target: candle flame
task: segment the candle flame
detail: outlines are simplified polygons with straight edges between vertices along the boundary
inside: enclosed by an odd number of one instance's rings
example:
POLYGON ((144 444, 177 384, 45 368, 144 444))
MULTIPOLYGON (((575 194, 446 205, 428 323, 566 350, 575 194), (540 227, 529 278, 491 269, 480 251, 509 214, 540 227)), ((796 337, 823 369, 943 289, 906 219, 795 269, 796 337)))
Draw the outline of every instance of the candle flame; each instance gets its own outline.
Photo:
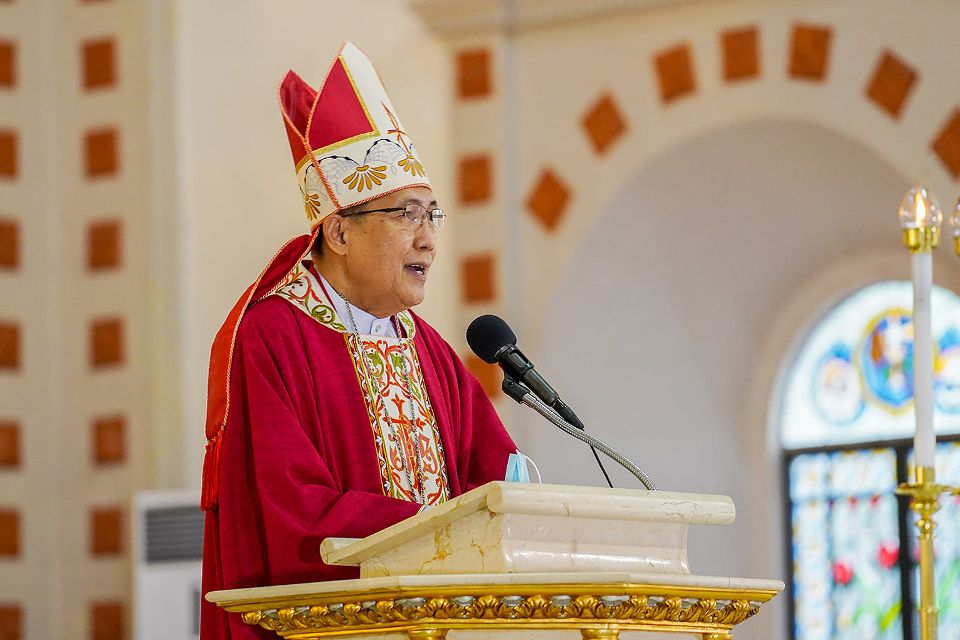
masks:
POLYGON ((922 189, 917 189, 914 199, 914 220, 917 227, 923 227, 926 219, 927 210, 927 206, 924 198, 922 189))
POLYGON ((934 229, 939 230, 942 219, 939 203, 935 195, 923 186, 918 184, 910 189, 904 196, 901 201, 898 213, 901 226, 905 229, 934 229))

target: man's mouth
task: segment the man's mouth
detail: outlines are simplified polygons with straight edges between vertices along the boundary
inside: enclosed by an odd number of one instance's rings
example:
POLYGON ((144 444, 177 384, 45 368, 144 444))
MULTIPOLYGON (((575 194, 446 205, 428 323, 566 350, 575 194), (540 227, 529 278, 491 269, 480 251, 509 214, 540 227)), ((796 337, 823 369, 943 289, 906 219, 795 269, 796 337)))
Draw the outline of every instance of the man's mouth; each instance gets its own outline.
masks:
POLYGON ((425 279, 429 267, 430 266, 424 263, 413 263, 405 265, 405 269, 410 272, 414 275, 419 278, 425 279))

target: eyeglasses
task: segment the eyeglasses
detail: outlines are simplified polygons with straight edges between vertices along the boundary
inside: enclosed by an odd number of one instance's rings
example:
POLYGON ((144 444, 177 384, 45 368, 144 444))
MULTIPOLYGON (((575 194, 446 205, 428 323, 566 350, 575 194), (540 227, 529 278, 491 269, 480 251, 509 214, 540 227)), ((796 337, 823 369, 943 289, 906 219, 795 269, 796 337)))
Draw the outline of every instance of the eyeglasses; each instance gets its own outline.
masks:
POLYGON ((436 230, 443 228, 446 216, 441 208, 436 207, 429 209, 418 203, 409 203, 402 207, 397 207, 372 210, 358 211, 345 214, 339 214, 343 217, 347 217, 365 214, 383 212, 402 212, 400 215, 413 223, 418 225, 423 224, 428 218, 436 230))

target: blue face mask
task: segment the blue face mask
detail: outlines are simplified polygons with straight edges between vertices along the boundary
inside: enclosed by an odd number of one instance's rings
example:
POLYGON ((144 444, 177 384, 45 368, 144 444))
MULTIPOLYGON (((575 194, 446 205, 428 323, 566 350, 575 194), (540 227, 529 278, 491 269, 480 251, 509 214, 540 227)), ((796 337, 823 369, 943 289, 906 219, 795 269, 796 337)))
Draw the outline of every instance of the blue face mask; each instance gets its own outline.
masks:
POLYGON ((529 483, 530 481, 526 457, 518 451, 509 455, 506 467, 505 477, 505 481, 510 482, 529 483))

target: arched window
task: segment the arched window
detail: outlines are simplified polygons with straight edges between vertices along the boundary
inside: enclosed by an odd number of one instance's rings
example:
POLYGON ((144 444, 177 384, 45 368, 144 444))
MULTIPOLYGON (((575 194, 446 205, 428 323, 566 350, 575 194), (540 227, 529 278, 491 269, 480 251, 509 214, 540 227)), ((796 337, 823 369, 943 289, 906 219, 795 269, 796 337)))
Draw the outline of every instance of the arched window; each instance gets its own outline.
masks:
MULTIPOLYGON (((780 433, 784 456, 784 485, 787 498, 788 565, 793 638, 805 640, 848 638, 919 639, 915 604, 917 600, 916 533, 906 500, 895 495, 896 484, 908 480, 914 427, 913 394, 912 288, 909 282, 888 281, 872 284, 847 297, 826 314, 804 340, 785 379, 780 406, 780 433)), ((939 440, 936 463, 938 480, 960 485, 960 393, 960 297, 936 286, 932 298, 935 349, 935 427, 939 440)), ((940 638, 960 639, 960 510, 957 498, 944 496, 936 520, 938 525, 935 540, 937 591, 940 614, 940 638)))

